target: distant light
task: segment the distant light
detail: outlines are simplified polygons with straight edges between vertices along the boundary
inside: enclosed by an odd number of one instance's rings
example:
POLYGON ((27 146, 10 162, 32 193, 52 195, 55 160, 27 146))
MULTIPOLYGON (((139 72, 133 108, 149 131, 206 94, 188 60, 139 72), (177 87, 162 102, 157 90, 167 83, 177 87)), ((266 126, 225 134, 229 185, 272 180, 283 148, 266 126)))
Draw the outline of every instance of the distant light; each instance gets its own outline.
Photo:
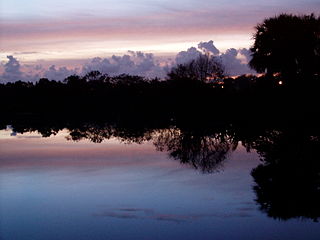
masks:
POLYGON ((224 88, 224 86, 220 87, 223 88, 224 88))
POLYGON ((284 83, 281 81, 279 81, 278 84, 281 85, 284 83))

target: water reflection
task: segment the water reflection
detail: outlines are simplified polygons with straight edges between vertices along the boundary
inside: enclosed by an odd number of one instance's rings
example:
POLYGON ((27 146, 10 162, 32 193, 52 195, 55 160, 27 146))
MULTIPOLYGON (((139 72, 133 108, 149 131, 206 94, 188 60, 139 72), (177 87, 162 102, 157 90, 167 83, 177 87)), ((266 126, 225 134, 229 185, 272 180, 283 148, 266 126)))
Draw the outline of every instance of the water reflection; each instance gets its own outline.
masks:
POLYGON ((227 158, 228 154, 236 149, 238 143, 233 136, 229 135, 226 129, 221 130, 211 129, 181 129, 174 127, 162 129, 125 128, 118 128, 108 125, 93 125, 87 124, 83 126, 70 129, 69 128, 70 134, 67 138, 68 140, 77 141, 84 139, 88 139, 93 142, 98 143, 111 138, 116 138, 122 142, 131 143, 141 143, 147 141, 151 141, 158 151, 163 151, 168 152, 169 156, 183 164, 188 164, 196 169, 198 169, 204 173, 210 173, 215 171, 222 167, 223 161, 227 158))
POLYGON ((229 153, 237 148, 237 142, 235 142, 233 138, 222 132, 218 133, 213 133, 210 135, 206 135, 198 131, 194 132, 190 131, 182 131, 175 128, 158 130, 152 139, 157 150, 168 152, 173 159, 181 161, 180 163, 192 165, 195 169, 200 169, 204 173, 209 173, 219 169, 229 153))
POLYGON ((285 129, 280 131, 267 131, 264 136, 259 136, 250 143, 250 147, 256 149, 259 153, 263 163, 256 168, 252 170, 252 175, 256 184, 254 188, 257 197, 256 201, 260 204, 260 209, 268 214, 268 216, 278 219, 285 220, 298 217, 305 218, 309 218, 317 222, 320 216, 320 163, 319 159, 320 141, 319 135, 312 135, 316 132, 308 132, 295 129, 285 129))
POLYGON ((44 138, 56 133, 67 127, 69 134, 66 138, 70 141, 79 141, 83 139, 87 139, 95 143, 100 143, 105 140, 115 138, 122 142, 129 143, 141 143, 151 141, 157 150, 167 152, 171 158, 183 164, 187 164, 204 173, 211 173, 219 170, 230 153, 234 151, 240 142, 249 150, 256 150, 260 156, 262 164, 253 169, 251 174, 255 183, 253 189, 256 195, 256 199, 261 211, 266 213, 270 217, 277 219, 286 220, 294 218, 302 218, 317 221, 320 216, 320 161, 319 157, 320 141, 320 132, 318 128, 298 126, 292 128, 280 126, 275 127, 257 126, 250 127, 229 124, 223 125, 207 125, 199 127, 201 125, 192 126, 178 125, 172 126, 168 124, 149 126, 144 124, 126 125, 115 123, 87 123, 50 124, 35 125, 13 124, 13 131, 20 133, 32 131, 38 131, 44 138))

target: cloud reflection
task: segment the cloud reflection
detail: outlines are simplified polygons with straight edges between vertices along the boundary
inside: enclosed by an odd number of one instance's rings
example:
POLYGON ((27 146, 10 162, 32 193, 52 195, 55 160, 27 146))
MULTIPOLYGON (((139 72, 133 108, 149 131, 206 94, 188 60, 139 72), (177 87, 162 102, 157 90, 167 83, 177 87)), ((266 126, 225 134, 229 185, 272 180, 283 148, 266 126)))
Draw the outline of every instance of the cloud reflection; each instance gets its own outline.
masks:
POLYGON ((99 213, 94 213, 93 216, 98 217, 106 217, 122 219, 128 219, 149 220, 162 221, 179 223, 190 222, 196 220, 200 220, 204 218, 212 218, 210 217, 219 218, 238 218, 249 217, 253 216, 249 213, 254 210, 250 208, 243 208, 239 209, 234 212, 226 213, 221 213, 195 214, 180 214, 164 213, 160 213, 153 209, 133 208, 120 208, 118 209, 112 209, 108 211, 103 211, 99 213))

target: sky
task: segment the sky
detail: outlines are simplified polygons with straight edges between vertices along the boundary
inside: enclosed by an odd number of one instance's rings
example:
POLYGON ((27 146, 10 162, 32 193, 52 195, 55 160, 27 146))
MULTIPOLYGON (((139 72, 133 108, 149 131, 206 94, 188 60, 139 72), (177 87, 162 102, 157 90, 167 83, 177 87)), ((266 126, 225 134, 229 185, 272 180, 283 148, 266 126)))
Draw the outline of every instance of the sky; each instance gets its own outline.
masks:
MULTIPOLYGON (((7 74, 1 77, 1 81, 9 81, 13 79, 5 65, 11 61, 7 56, 12 56, 19 63, 14 76, 20 76, 23 80, 47 75, 64 72, 65 73, 80 72, 96 58, 109 59, 114 55, 123 58, 126 54, 134 63, 146 60, 133 55, 139 52, 152 53, 152 63, 155 69, 148 70, 148 74, 140 72, 146 76, 164 75, 164 66, 170 67, 176 60, 176 55, 193 47, 197 47, 200 42, 209 42, 213 39, 213 44, 222 54, 233 48, 237 51, 237 59, 246 60, 239 52, 244 48, 248 49, 253 43, 254 26, 268 17, 272 17, 281 13, 307 14, 320 12, 320 5, 319 0, 220 0, 213 1, 199 0, 94 0, 45 0, 0 0, 0 57, 1 65, 0 74, 7 74)), ((231 75, 240 71, 229 70, 231 75)), ((134 73, 139 73, 139 69, 135 69, 134 73)), ((118 67, 120 71, 124 67, 118 67)), ((116 62, 111 59, 112 64, 116 62)))

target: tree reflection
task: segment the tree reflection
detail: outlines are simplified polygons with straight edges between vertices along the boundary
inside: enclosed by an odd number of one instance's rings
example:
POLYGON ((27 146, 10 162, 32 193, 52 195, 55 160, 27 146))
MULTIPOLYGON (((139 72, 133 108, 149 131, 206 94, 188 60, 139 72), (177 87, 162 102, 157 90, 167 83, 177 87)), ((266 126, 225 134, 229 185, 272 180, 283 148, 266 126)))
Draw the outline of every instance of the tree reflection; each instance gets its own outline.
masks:
POLYGON ((149 132, 153 130, 149 130, 142 128, 138 128, 116 127, 111 125, 105 124, 86 124, 81 126, 69 128, 69 135, 66 139, 74 141, 79 141, 85 139, 87 139, 95 143, 100 143, 105 140, 112 139, 110 138, 115 138, 121 142, 130 143, 136 143, 141 144, 142 142, 151 140, 151 132, 149 132))
POLYGON ((169 129, 159 130, 153 139, 154 144, 159 151, 167 151, 170 157, 179 161, 184 164, 190 164, 196 169, 200 169, 204 173, 210 173, 219 169, 229 153, 237 148, 237 143, 229 136, 223 133, 217 133, 210 135, 203 135, 198 132, 182 131, 180 129, 173 128, 169 129))
POLYGON ((96 143, 100 143, 104 140, 106 139, 110 139, 113 135, 113 131, 112 127, 106 126, 102 127, 98 125, 87 124, 85 125, 69 129, 70 133, 67 137, 68 140, 77 141, 83 140, 84 139, 88 139, 93 142, 96 143))
POLYGON ((158 151, 164 151, 168 152, 170 157, 184 164, 189 164, 195 168, 200 170, 204 173, 210 173, 216 171, 221 167, 223 162, 227 157, 230 152, 235 150, 237 146, 237 142, 233 140, 233 138, 225 132, 204 134, 205 131, 183 130, 173 127, 172 128, 158 129, 134 128, 118 127, 107 125, 93 125, 87 124, 85 125, 76 127, 69 129, 70 133, 67 139, 77 141, 84 139, 88 139, 93 142, 98 143, 111 138, 115 138, 121 142, 130 143, 140 143, 151 140, 158 151))
POLYGON ((260 136, 251 142, 251 147, 257 150, 262 159, 263 163, 251 171, 256 184, 254 188, 257 197, 256 201, 260 205, 260 209, 271 217, 278 219, 285 220, 292 218, 309 218, 317 221, 320 215, 320 161, 319 157, 320 141, 319 132, 315 134, 304 130, 288 129, 279 131, 267 131, 264 136, 260 136))
MULTIPOLYGON (((127 121, 114 120, 97 122, 67 122, 51 121, 39 122, 17 121, 12 124, 14 131, 19 133, 37 131, 45 137, 58 133, 61 129, 67 129, 69 133, 67 139, 71 141, 79 141, 85 139, 98 143, 113 138, 125 143, 135 143, 140 144, 147 141, 152 141, 157 151, 166 151, 171 158, 193 167, 204 173, 211 173, 219 170, 230 153, 236 149, 239 142, 249 150, 256 150, 260 156, 262 164, 252 170, 251 174, 255 182, 253 189, 256 195, 256 201, 262 211, 272 218, 283 220, 294 218, 307 218, 316 221, 320 218, 320 160, 319 156, 320 144, 320 131, 317 124, 309 124, 307 129, 303 123, 290 128, 282 125, 277 126, 267 125, 248 124, 244 126, 240 124, 222 124, 191 122, 179 122, 172 126, 170 121, 160 121, 152 122, 145 120, 134 121, 131 119, 127 121)), ((0 125, 5 127, 4 123, 0 125)))

